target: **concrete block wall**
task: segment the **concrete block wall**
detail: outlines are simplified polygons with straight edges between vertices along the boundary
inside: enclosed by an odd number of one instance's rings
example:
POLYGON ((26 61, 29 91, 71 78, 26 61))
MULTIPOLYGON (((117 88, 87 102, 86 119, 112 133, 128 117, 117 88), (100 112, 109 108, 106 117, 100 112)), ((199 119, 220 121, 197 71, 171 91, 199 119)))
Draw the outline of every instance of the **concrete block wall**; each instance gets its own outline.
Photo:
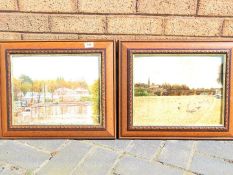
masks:
MULTIPOLYGON (((0 40, 61 40, 92 39, 167 40, 233 40, 233 0, 110 0, 0 0, 0 40)), ((75 140, 0 140, 0 175, 32 175, 36 174, 47 175, 143 175, 216 175, 222 174, 227 175, 233 175, 233 142, 229 141, 208 141, 144 140, 85 140, 81 141, 75 140)))
POLYGON ((42 40, 46 39, 50 40, 67 39, 140 39, 146 40, 149 39, 155 40, 166 39, 174 39, 178 40, 182 39, 203 40, 207 39, 222 40, 229 40, 233 35, 233 1, 229 0, 137 0, 46 0, 0 0, 0 40, 10 40, 14 39, 21 40, 42 40))

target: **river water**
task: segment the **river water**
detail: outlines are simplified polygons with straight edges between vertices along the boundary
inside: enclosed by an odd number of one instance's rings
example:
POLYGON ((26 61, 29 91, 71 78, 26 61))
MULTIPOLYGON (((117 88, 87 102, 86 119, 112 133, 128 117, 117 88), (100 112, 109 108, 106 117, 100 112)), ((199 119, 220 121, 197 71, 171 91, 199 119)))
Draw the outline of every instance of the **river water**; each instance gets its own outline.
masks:
POLYGON ((21 112, 16 113, 13 117, 13 125, 93 125, 97 124, 96 120, 94 120, 94 117, 92 113, 92 103, 88 102, 81 102, 83 103, 65 104, 55 104, 51 103, 43 104, 37 104, 33 106, 24 108, 21 112))

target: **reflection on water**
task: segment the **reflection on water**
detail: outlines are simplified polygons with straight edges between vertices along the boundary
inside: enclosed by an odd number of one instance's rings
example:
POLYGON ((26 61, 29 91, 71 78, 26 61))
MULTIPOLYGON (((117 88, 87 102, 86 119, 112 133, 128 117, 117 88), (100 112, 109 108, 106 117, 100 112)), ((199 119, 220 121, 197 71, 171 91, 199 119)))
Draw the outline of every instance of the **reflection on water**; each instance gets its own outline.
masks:
POLYGON ((96 125, 100 124, 99 117, 100 116, 93 116, 92 111, 92 103, 90 102, 80 102, 76 103, 58 103, 60 104, 52 103, 48 103, 44 104, 44 103, 35 104, 30 107, 23 107, 19 109, 15 110, 18 111, 14 113, 13 121, 13 125, 96 125))

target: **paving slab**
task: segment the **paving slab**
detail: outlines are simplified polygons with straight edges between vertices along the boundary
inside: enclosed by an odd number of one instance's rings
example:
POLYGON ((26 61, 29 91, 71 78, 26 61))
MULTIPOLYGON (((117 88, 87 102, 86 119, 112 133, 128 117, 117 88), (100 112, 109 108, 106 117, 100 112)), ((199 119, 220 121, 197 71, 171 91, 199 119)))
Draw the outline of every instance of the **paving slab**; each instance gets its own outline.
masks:
POLYGON ((160 175, 182 175, 183 173, 183 171, 172 167, 168 167, 160 163, 154 163, 147 161, 142 160, 132 157, 126 156, 118 163, 114 170, 114 172, 116 175, 120 174, 118 175, 153 175, 151 174, 160 175))
POLYGON ((50 155, 43 152, 41 152, 31 148, 32 147, 24 146, 23 144, 17 143, 13 141, 7 141, 7 142, 1 145, 0 146, 0 161, 8 163, 21 167, 31 170, 32 169, 34 169, 40 166, 45 160, 49 159, 50 155))
POLYGON ((37 174, 40 175, 63 175, 70 174, 75 167, 76 167, 79 162, 89 150, 91 146, 87 144, 79 142, 80 141, 73 141, 70 143, 62 149, 58 151, 56 155, 48 161, 48 163, 43 166, 38 172, 37 174))

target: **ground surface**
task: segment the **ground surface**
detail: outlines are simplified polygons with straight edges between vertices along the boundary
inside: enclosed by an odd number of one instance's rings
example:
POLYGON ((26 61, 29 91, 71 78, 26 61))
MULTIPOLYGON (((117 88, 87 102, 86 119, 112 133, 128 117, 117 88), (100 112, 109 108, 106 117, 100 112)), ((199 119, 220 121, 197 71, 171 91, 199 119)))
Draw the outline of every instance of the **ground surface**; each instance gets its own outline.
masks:
POLYGON ((82 141, 72 140, 15 140, 17 141, 2 140, 0 143, 0 175, 30 175, 34 174, 43 175, 143 175, 217 175, 221 174, 228 175, 232 175, 233 169, 233 142, 213 141, 173 141, 149 140, 145 141, 139 140, 93 140, 86 140, 82 141))
POLYGON ((134 125, 190 125, 194 125, 200 126, 205 125, 209 126, 214 125, 218 125, 222 124, 222 118, 221 112, 222 108, 221 99, 217 99, 217 98, 211 95, 194 95, 192 96, 152 96, 134 97, 134 104, 133 119, 134 125))

